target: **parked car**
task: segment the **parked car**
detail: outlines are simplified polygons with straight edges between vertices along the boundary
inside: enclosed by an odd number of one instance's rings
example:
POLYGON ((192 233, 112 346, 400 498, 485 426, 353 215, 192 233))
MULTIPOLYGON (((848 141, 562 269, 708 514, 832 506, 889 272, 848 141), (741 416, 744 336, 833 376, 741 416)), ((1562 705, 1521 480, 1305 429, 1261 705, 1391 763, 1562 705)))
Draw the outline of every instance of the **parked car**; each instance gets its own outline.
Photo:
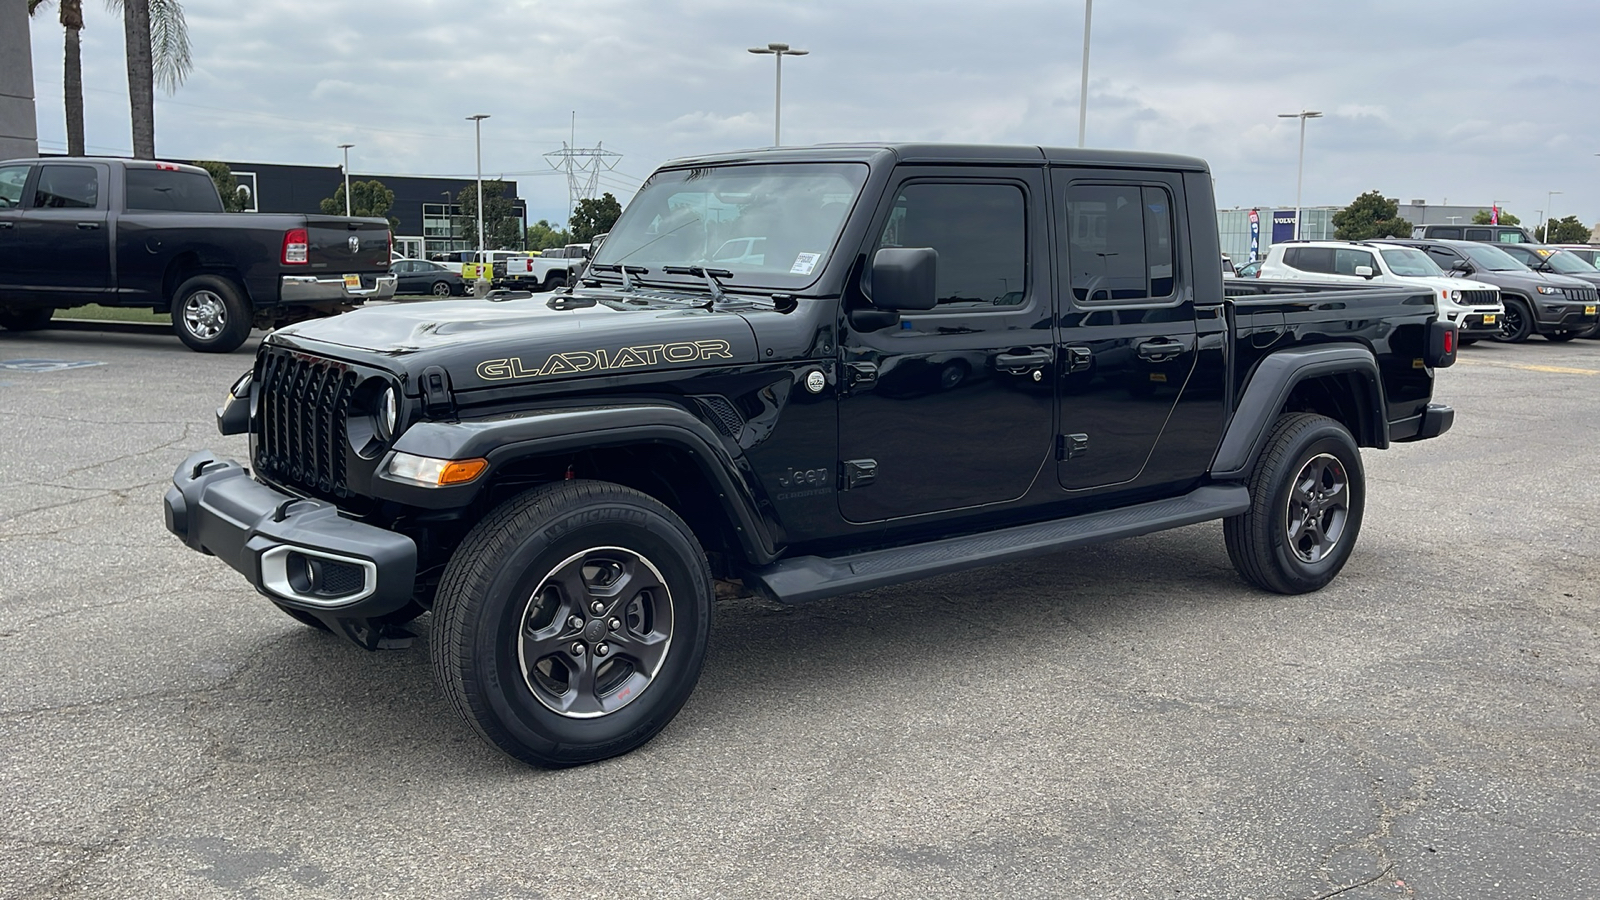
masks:
MULTIPOLYGON (((1600 289, 1600 269, 1596 269, 1572 251, 1558 247, 1516 244, 1503 246, 1503 250, 1537 272, 1562 275, 1588 282, 1600 289)), ((1600 321, 1594 326, 1579 333, 1578 337, 1591 338, 1600 337, 1600 321)))
MULTIPOLYGON (((480 261, 477 250, 460 250, 434 255, 431 260, 460 275, 464 264, 480 261)), ((481 260, 491 265, 502 264, 508 259, 519 258, 526 258, 531 255, 528 251, 512 250, 484 250, 481 260)))
POLYGON ((367 300, 391 297, 396 283, 387 271, 393 243, 388 221, 380 218, 270 213, 226 214, 214 182, 203 168, 164 162, 112 158, 56 157, 0 161, 0 327, 21 331, 45 327, 56 310, 91 304, 149 309, 170 314, 175 333, 191 350, 228 353, 244 343, 253 327, 268 328, 353 309, 367 300))
POLYGON ((1450 277, 1423 251, 1412 247, 1379 245, 1375 243, 1319 240, 1285 242, 1272 245, 1260 269, 1260 278, 1425 287, 1431 292, 1440 317, 1457 324, 1463 341, 1497 336, 1504 311, 1498 288, 1491 284, 1450 277))
POLYGON ((496 263, 494 271, 496 285, 516 289, 535 291, 553 291, 575 280, 582 272, 588 261, 591 250, 589 243, 575 243, 562 247, 543 250, 536 256, 510 259, 496 263))
POLYGON ((1552 246, 1567 251, 1600 270, 1600 246, 1585 244, 1557 244, 1552 246))
POLYGON ((1465 240, 1469 241, 1495 243, 1535 243, 1532 234, 1520 226, 1497 225, 1428 224, 1413 226, 1412 239, 1465 240))
POLYGON ((1226 254, 1222 254, 1221 259, 1222 277, 1226 279, 1238 277, 1238 273, 1231 260, 1226 254))
POLYGON ((1247 263, 1239 267, 1236 271, 1237 277, 1242 278, 1259 278, 1263 260, 1259 259, 1247 263))
POLYGON ((1541 274, 1527 267, 1497 246, 1471 241, 1386 239, 1375 243, 1417 247, 1423 250, 1447 273, 1492 284, 1500 288, 1505 311, 1501 319, 1501 329, 1494 339, 1505 342, 1521 342, 1534 333, 1553 341, 1569 340, 1595 326, 1598 294, 1595 287, 1584 281, 1566 276, 1541 274))
POLYGON ((442 264, 426 260, 402 259, 394 261, 390 270, 397 278, 397 293, 415 295, 425 294, 441 297, 466 294, 465 282, 459 273, 451 271, 442 264))

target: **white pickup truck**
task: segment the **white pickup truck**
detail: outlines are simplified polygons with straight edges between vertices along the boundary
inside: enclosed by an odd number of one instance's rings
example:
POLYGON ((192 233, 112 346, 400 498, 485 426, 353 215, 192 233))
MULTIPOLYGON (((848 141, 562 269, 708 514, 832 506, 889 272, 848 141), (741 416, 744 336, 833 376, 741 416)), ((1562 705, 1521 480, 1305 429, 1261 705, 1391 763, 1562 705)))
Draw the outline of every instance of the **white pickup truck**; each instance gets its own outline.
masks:
POLYGON ((576 279, 586 264, 592 249, 590 243, 578 243, 544 250, 538 256, 507 258, 503 263, 496 261, 494 267, 494 281, 499 286, 536 291, 549 291, 557 289, 576 279))

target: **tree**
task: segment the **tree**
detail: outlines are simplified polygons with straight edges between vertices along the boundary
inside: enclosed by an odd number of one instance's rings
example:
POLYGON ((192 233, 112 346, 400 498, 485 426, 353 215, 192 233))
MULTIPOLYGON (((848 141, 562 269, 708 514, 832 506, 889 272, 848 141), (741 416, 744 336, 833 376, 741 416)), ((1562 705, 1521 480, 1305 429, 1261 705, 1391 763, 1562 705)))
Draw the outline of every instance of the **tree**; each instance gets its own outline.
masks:
POLYGON ((226 163, 214 161, 196 161, 196 165, 206 170, 210 175, 218 190, 225 212, 243 212, 249 205, 247 193, 248 189, 240 186, 231 171, 231 167, 226 163))
MULTIPOLYGON (((506 194, 506 183, 498 180, 484 180, 482 184, 484 204, 485 249, 519 249, 526 237, 520 221, 514 215, 514 204, 506 194)), ((477 244, 477 185, 473 184, 463 189, 455 200, 460 208, 464 239, 475 248, 477 244)))
POLYGON ((134 158, 154 159, 154 135, 153 90, 158 84, 171 95, 193 67, 183 12, 178 0, 106 0, 112 9, 121 9, 123 14, 134 158))
POLYGON ((1360 195, 1350 205, 1332 215, 1332 221, 1336 228, 1335 238, 1341 240, 1363 240, 1387 237, 1409 237, 1412 230, 1411 222, 1398 217, 1398 199, 1384 198, 1379 191, 1373 190, 1360 195))
MULTIPOLYGON (((1498 224, 1512 226, 1520 225, 1520 219, 1502 208, 1499 212, 1499 219, 1498 224)), ((1472 224, 1483 225, 1491 224, 1492 212, 1488 210, 1480 210, 1473 215, 1472 224)))
POLYGON ((608 233, 622 212, 622 206, 610 192, 606 192, 600 199, 581 199, 570 220, 572 238, 573 242, 582 243, 591 241, 594 235, 608 233))
MULTIPOLYGON (((68 156, 85 156, 84 115, 80 39, 80 33, 84 26, 81 0, 59 0, 59 20, 65 31, 64 66, 63 82, 68 156)), ((50 0, 28 0, 28 11, 31 16, 42 7, 48 6, 50 0)))
MULTIPOLYGON (((350 188, 351 201, 350 206, 351 216, 383 217, 389 221, 391 228, 398 228, 399 220, 388 215, 394 203, 394 193, 379 181, 374 179, 366 182, 352 182, 350 188)), ((344 186, 341 182, 332 197, 320 201, 321 212, 331 215, 344 215, 346 207, 344 186)))
POLYGON ((527 228, 527 250, 541 250, 560 247, 572 242, 571 234, 567 229, 557 230, 547 219, 542 219, 527 228))
POLYGON ((1587 243, 1591 233, 1590 229, 1579 220, 1577 216, 1573 215, 1550 221, 1548 227, 1551 237, 1547 240, 1545 235, 1546 225, 1541 225, 1534 230, 1535 239, 1541 243, 1587 243))

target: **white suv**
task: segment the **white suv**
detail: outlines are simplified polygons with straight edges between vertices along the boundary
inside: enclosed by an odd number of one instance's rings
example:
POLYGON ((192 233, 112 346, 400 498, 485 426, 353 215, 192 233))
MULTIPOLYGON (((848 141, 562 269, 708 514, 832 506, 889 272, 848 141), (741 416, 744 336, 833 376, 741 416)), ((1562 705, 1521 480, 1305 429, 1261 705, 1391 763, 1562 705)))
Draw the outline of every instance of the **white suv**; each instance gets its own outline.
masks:
POLYGON ((1497 286, 1448 276, 1426 253, 1412 247, 1345 241, 1291 241, 1272 244, 1258 274, 1261 279, 1297 280, 1336 283, 1366 283, 1431 289, 1439 316, 1457 324, 1460 337, 1470 340, 1493 337, 1499 331, 1499 321, 1504 309, 1497 286))

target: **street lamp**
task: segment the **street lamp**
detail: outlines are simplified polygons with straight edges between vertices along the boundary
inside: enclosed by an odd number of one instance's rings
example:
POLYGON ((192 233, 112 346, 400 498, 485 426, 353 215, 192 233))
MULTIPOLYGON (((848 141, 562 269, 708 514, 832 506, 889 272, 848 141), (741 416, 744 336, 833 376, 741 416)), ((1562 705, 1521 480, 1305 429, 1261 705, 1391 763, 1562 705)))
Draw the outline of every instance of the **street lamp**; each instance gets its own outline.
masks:
POLYGON ((1547 191, 1547 205, 1543 215, 1543 223, 1541 229, 1543 233, 1543 243, 1552 243, 1549 227, 1549 223, 1553 216, 1553 208, 1551 204, 1551 199, 1554 195, 1558 195, 1564 193, 1561 191, 1547 191))
POLYGON ((477 193, 476 216, 477 234, 477 257, 475 261, 480 267, 477 271, 479 276, 478 281, 482 281, 482 272, 481 265, 484 261, 485 240, 484 235, 483 212, 484 204, 482 178, 481 155, 481 121, 491 116, 487 114, 477 114, 465 118, 475 122, 476 177, 477 193))
POLYGON ((749 53, 761 55, 774 55, 776 64, 775 118, 774 133, 774 146, 780 146, 781 122, 781 61, 784 55, 797 56, 807 55, 810 51, 793 49, 786 43, 770 43, 764 48, 749 48, 749 53))
POLYGON ((1089 68, 1090 28, 1092 13, 1092 0, 1085 0, 1085 13, 1084 42, 1082 58, 1082 72, 1080 82, 1080 107, 1078 137, 1078 147, 1082 149, 1085 145, 1086 112, 1087 98, 1087 83, 1089 68))
POLYGON ((351 200, 349 180, 348 150, 355 145, 348 143, 337 145, 343 151, 344 157, 343 167, 344 183, 344 189, 346 204, 346 217, 352 216, 351 207, 351 200))
POLYGON ((1281 118, 1298 118, 1300 122, 1299 151, 1299 160, 1297 168, 1296 215, 1294 231, 1294 240, 1300 240, 1302 211, 1301 204, 1301 192, 1303 181, 1303 166, 1305 135, 1305 124, 1307 119, 1323 117, 1320 111, 1302 111, 1298 113, 1284 114, 1277 114, 1281 118))

